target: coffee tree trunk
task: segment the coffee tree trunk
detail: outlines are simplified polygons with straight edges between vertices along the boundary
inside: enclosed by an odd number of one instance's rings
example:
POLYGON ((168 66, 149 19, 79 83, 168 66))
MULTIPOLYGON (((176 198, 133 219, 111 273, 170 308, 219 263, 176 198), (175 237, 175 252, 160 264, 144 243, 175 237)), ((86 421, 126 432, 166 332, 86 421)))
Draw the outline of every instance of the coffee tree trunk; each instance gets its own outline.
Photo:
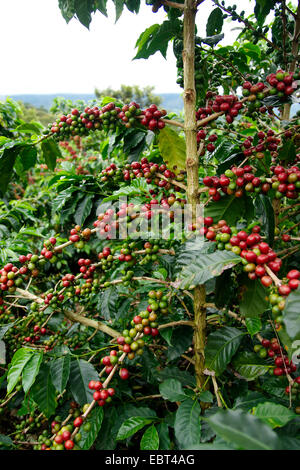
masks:
MULTIPOLYGON (((184 101, 185 123, 186 149, 187 191, 187 199, 192 211, 192 216, 193 222, 195 222, 199 200, 199 186, 197 144, 197 128, 195 112, 196 98, 194 71, 195 41, 195 20, 197 7, 194 0, 186 0, 184 7, 184 43, 183 56, 184 78, 184 101)), ((205 287, 202 285, 196 287, 193 292, 194 300, 194 320, 195 324, 194 335, 195 366, 196 380, 197 387, 201 388, 204 383, 204 357, 205 337, 206 321, 205 298, 205 287)))

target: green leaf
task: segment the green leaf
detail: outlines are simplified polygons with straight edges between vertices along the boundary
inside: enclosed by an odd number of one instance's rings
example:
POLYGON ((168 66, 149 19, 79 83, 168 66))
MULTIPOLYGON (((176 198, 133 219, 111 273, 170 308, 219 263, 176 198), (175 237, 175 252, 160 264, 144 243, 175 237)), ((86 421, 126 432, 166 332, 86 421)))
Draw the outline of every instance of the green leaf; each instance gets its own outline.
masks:
POLYGON ((176 172, 185 169, 186 151, 186 146, 184 137, 179 136, 177 132, 167 126, 161 130, 158 136, 158 144, 161 155, 164 161, 173 172, 173 170, 176 172), (174 167, 176 167, 176 171, 175 171, 174 167))
POLYGON ((299 319, 300 305, 300 289, 298 286, 298 289, 294 291, 287 297, 284 310, 283 311, 283 322, 285 326, 287 333, 292 340, 300 340, 300 323, 299 319))
POLYGON ((116 439, 115 439, 118 431, 120 420, 120 415, 117 407, 108 407, 105 411, 101 427, 101 433, 99 433, 94 443, 95 450, 114 450, 117 444, 116 439))
POLYGON ((259 217, 262 223, 266 237, 266 242, 272 246, 274 239, 275 222, 274 211, 271 200, 267 195, 259 194, 255 200, 255 207, 257 216, 259 217))
POLYGON ((92 193, 92 195, 88 195, 78 204, 74 217, 75 222, 79 225, 83 225, 88 216, 90 215, 93 204, 94 196, 92 193))
POLYGON ((211 202, 206 206, 204 211, 205 217, 210 216, 216 221, 223 219, 225 219, 229 225, 234 225, 246 212, 246 200, 247 200, 245 196, 240 198, 236 197, 233 195, 221 197, 220 201, 215 201, 211 202))
POLYGON ((16 131, 22 133, 38 134, 37 135, 41 134, 41 130, 43 129, 43 126, 37 122, 31 121, 33 122, 28 123, 24 123, 16 127, 16 131))
POLYGON ((226 326, 221 328, 220 329, 209 334, 207 339, 207 343, 205 349, 205 366, 210 370, 215 371, 217 376, 221 374, 226 368, 229 363, 236 352, 245 333, 242 331, 235 328, 226 326))
POLYGON ((91 427, 89 431, 84 431, 84 425, 80 428, 81 438, 79 442, 79 446, 81 450, 86 450, 90 449, 96 439, 101 428, 102 423, 104 415, 103 408, 96 405, 92 411, 89 415, 85 423, 90 423, 91 427))
POLYGON ((0 190, 4 196, 12 176, 13 170, 17 156, 18 156, 19 148, 20 147, 16 146, 11 148, 5 149, 2 154, 0 152, 0 190))
POLYGON ((173 338, 172 345, 168 349, 167 358, 168 362, 178 358, 181 354, 185 352, 192 342, 192 338, 193 332, 192 328, 182 326, 184 327, 177 328, 173 331, 172 340, 173 338))
POLYGON ((137 41, 136 46, 139 49, 134 59, 139 59, 141 58, 146 59, 158 51, 166 58, 166 54, 168 46, 171 40, 180 32, 181 26, 181 20, 175 19, 171 21, 165 21, 160 25, 153 25, 145 30, 141 35, 137 41))
POLYGON ((70 372, 70 364, 71 356, 68 354, 64 356, 51 361, 49 364, 50 365, 51 377, 53 383, 55 387, 58 392, 62 393, 66 386, 69 378, 70 372))
POLYGON ((91 20, 91 13, 94 12, 94 1, 92 0, 75 0, 74 4, 75 8, 75 12, 78 19, 85 27, 89 29, 89 27, 91 20))
POLYGON ((107 17, 107 10, 106 8, 107 0, 96 0, 95 5, 96 7, 103 15, 107 17))
POLYGON ((98 380, 98 375, 93 365, 86 361, 81 359, 76 359, 71 362, 70 370, 69 383, 70 389, 75 401, 82 406, 87 403, 91 402, 93 399, 93 395, 92 391, 88 387, 88 383, 92 380, 98 380))
POLYGON ((169 450, 170 448, 171 443, 169 433, 169 428, 167 424, 168 423, 162 422, 157 425, 157 430, 159 438, 159 449, 162 450, 169 450))
POLYGON ((282 405, 270 402, 266 402, 264 403, 260 403, 255 407, 253 409, 253 414, 261 420, 265 422, 273 428, 285 426, 286 424, 297 416, 293 411, 289 409, 282 405))
POLYGON ((254 317, 256 318, 265 312, 269 305, 266 299, 267 295, 267 292, 265 288, 258 279, 252 281, 246 276, 244 276, 244 280, 240 282, 241 288, 241 299, 239 305, 241 314, 246 317, 254 317))
POLYGON ((256 2, 254 10, 255 16, 259 25, 262 26, 267 16, 274 7, 277 2, 276 0, 256 0, 256 2))
POLYGON ((27 393, 33 384, 39 371, 43 357, 43 353, 41 352, 39 353, 34 353, 32 357, 30 359, 26 364, 23 370, 22 375, 22 384, 25 394, 27 393))
POLYGON ((214 399, 214 397, 212 393, 210 391, 206 390, 207 391, 200 392, 199 397, 200 401, 202 402, 209 403, 213 403, 214 399))
POLYGON ((185 394, 181 384, 178 380, 174 379, 167 379, 159 385, 159 389, 160 393, 164 399, 173 402, 181 401, 187 398, 185 394))
POLYGON ((151 426, 147 428, 142 437, 140 444, 140 449, 143 450, 158 450, 159 448, 159 436, 157 430, 153 424, 151 426))
POLYGON ((253 391, 249 391, 246 396, 242 395, 238 396, 234 403, 234 409, 241 409, 245 411, 251 410, 253 407, 260 403, 265 401, 265 397, 262 393, 253 391))
POLYGON ((220 34, 222 30, 223 22, 223 14, 221 9, 217 7, 210 14, 207 21, 206 28, 206 32, 207 36, 212 36, 216 34, 220 34))
POLYGON ((50 367, 46 364, 43 363, 40 368, 40 370, 34 384, 31 389, 31 396, 35 402, 38 406, 41 412, 48 418, 54 413, 57 405, 55 389, 52 383, 50 373, 50 367))
POLYGON ((272 364, 269 365, 265 360, 261 359, 258 355, 253 352, 244 351, 236 356, 233 362, 233 366, 237 373, 249 381, 254 380, 258 377, 267 373, 270 369, 274 369, 272 364))
POLYGON ((116 315, 117 311, 116 306, 118 299, 118 293, 115 287, 111 285, 111 287, 105 289, 101 296, 100 301, 101 315, 108 321, 113 320, 116 315))
POLYGON ((176 413, 175 423, 175 427, 174 427, 176 439, 177 439, 179 444, 179 448, 185 448, 194 444, 198 444, 200 441, 201 432, 200 415, 200 406, 198 402, 191 399, 187 399, 180 405, 176 413))
POLYGON ((22 349, 17 350, 13 357, 11 362, 11 366, 8 372, 7 381, 7 393, 9 394, 13 390, 17 383, 19 378, 21 375, 24 368, 27 363, 31 358, 33 354, 32 351, 24 348, 20 348, 22 349))
POLYGON ((145 180, 141 178, 142 179, 137 179, 133 180, 130 186, 126 186, 122 187, 118 190, 114 191, 112 195, 105 198, 101 201, 101 205, 111 200, 119 199, 120 197, 125 196, 129 197, 130 196, 139 195, 142 193, 148 193, 149 188, 145 180))
POLYGON ((232 252, 224 251, 217 251, 213 253, 199 253, 196 259, 195 259, 193 251, 189 252, 188 251, 184 253, 185 256, 178 257, 177 264, 177 268, 182 267, 181 271, 178 276, 178 286, 183 289, 184 289, 193 285, 198 285, 203 284, 208 280, 221 275, 224 270, 229 269, 241 262, 241 257, 232 252))
MULTIPOLYGON (((238 151, 239 149, 236 142, 234 141, 229 140, 227 136, 221 140, 220 139, 220 143, 217 143, 215 150, 209 155, 207 157, 208 160, 216 159, 218 163, 219 162, 225 162, 233 153, 238 151)), ((223 168, 220 172, 218 168, 218 173, 222 173, 224 171, 223 168)))
POLYGON ((61 13, 63 17, 67 23, 72 19, 75 13, 74 4, 74 0, 59 0, 58 2, 61 13))
POLYGON ((117 22, 121 15, 122 14, 125 2, 125 0, 114 0, 116 11, 116 18, 115 22, 117 22))
MULTIPOLYGON (((195 387, 195 384, 196 385, 194 376, 189 373, 188 371, 182 370, 175 366, 168 366, 170 367, 166 367, 158 372, 158 379, 161 380, 165 380, 171 378, 173 378, 179 381, 184 385, 188 385, 191 387, 195 387)), ((179 337, 180 337, 184 336, 181 331, 179 337)))
POLYGON ((42 152, 45 162, 50 170, 52 171, 55 169, 56 163, 56 159, 58 158, 62 158, 62 156, 59 148, 56 142, 53 138, 48 138, 48 139, 42 142, 41 145, 42 152))
POLYGON ((37 160, 37 151, 36 147, 31 146, 27 146, 23 148, 22 148, 18 157, 19 157, 21 163, 24 170, 26 171, 33 167, 36 164, 37 160))
POLYGON ((279 439, 277 435, 269 426, 262 422, 256 417, 240 410, 222 410, 211 416, 206 419, 211 427, 216 433, 220 437, 226 441, 235 445, 238 449, 247 450, 275 450, 279 448, 279 439))
POLYGON ((262 328, 262 323, 259 317, 250 317, 245 319, 246 326, 248 331, 251 336, 253 336, 259 332, 262 328))
POLYGON ((151 424, 154 420, 154 418, 150 418, 140 417, 136 416, 138 417, 132 417, 124 421, 121 426, 118 432, 116 439, 119 440, 124 440, 133 435, 148 424, 151 424))

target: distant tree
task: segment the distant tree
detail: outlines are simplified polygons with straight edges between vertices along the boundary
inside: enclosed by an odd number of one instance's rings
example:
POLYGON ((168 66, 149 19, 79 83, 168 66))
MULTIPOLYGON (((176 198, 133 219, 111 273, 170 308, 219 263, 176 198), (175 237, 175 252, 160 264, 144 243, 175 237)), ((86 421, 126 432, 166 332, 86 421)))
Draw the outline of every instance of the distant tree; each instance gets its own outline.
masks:
POLYGON ((45 108, 43 106, 37 107, 36 107, 31 104, 22 102, 23 101, 18 101, 18 105, 20 106, 22 119, 26 122, 35 121, 37 121, 46 126, 47 124, 55 119, 55 116, 45 108))
POLYGON ((109 96, 117 99, 127 104, 133 101, 138 102, 142 107, 146 107, 153 103, 157 105, 161 105, 162 99, 153 93, 154 87, 150 86, 145 87, 141 88, 137 85, 124 85, 122 84, 119 90, 113 90, 112 88, 108 88, 104 90, 100 90, 96 89, 95 92, 96 97, 99 98, 106 96, 109 96))

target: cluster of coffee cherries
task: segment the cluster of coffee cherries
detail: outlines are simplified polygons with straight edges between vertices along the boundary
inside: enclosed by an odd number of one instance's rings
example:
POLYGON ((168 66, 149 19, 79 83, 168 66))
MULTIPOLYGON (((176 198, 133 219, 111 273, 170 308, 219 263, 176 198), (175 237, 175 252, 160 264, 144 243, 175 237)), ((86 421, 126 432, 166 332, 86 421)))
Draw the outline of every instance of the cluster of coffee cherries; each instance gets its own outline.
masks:
POLYGON ((292 94, 297 88, 297 84, 294 80, 293 73, 282 71, 284 70, 279 70, 275 73, 272 73, 268 75, 266 79, 269 84, 272 88, 268 90, 269 95, 277 95, 278 97, 283 99, 292 94))
POLYGON ((268 275, 266 266, 274 273, 278 273, 282 265, 282 261, 271 248, 268 243, 264 242, 260 234, 261 227, 258 225, 253 226, 250 234, 245 230, 239 230, 235 227, 230 227, 225 220, 221 220, 214 225, 212 217, 199 217, 196 224, 192 227, 193 231, 200 227, 199 233, 209 240, 218 242, 217 249, 231 251, 235 254, 242 257, 243 270, 248 274, 250 280, 260 279, 261 283, 266 287, 270 287, 273 282, 272 278, 268 275))
POLYGON ((263 82, 259 82, 253 85, 250 81, 245 81, 242 86, 243 90, 242 91, 242 95, 247 98, 247 102, 249 103, 248 110, 251 114, 252 111, 259 111, 265 113, 267 110, 266 106, 263 105, 262 101, 268 94, 268 88, 263 82))
POLYGON ((47 329, 44 327, 39 326, 41 325, 34 325, 32 329, 32 331, 30 335, 25 337, 24 340, 25 342, 29 343, 34 344, 40 340, 40 335, 44 336, 45 335, 47 334, 47 329))
MULTIPOLYGON (((254 351, 262 358, 266 358, 268 357, 274 359, 275 367, 269 370, 271 374, 277 377, 293 373, 297 370, 297 366, 291 361, 288 358, 285 354, 285 352, 279 343, 277 338, 272 338, 271 340, 264 338, 261 343, 254 346, 254 351)), ((300 385, 300 377, 296 377, 295 382, 300 385)), ((289 389, 287 386, 286 392, 289 393, 289 389)))
MULTIPOLYGON (((160 290, 155 291, 153 290, 148 293, 149 303, 146 310, 142 311, 131 320, 131 328, 123 331, 121 336, 115 338, 119 349, 112 349, 109 354, 101 358, 100 363, 105 367, 104 372, 109 376, 120 364, 120 358, 125 352, 127 359, 132 360, 137 356, 141 356, 144 350, 145 342, 142 338, 142 336, 156 337, 159 334, 157 318, 159 313, 164 314, 168 314, 168 297, 160 290)), ((106 388, 102 382, 91 380, 88 386, 90 390, 94 390, 93 399, 97 402, 99 406, 103 406, 110 401, 115 392, 115 388, 106 388)), ((124 367, 119 367, 119 375, 122 380, 127 380, 130 376, 128 369, 124 367)))
POLYGON ((106 131, 115 131, 118 126, 123 125, 127 128, 131 128, 134 125, 142 125, 153 131, 162 129, 166 126, 162 118, 168 113, 164 110, 159 110, 155 104, 150 105, 150 107, 141 111, 139 104, 132 102, 121 107, 117 106, 113 101, 100 108, 96 106, 91 107, 87 106, 81 113, 79 109, 75 108, 69 114, 60 116, 56 121, 49 125, 44 134, 48 134, 49 132, 59 140, 65 141, 69 136, 79 136, 86 135, 91 131, 102 129, 106 131))
MULTIPOLYGON (((82 437, 81 433, 77 432, 72 438, 72 435, 75 429, 83 427, 85 432, 89 432, 91 429, 91 422, 85 422, 81 416, 81 413, 76 402, 70 402, 71 407, 70 412, 73 416, 73 423, 66 424, 62 425, 62 420, 61 416, 56 416, 51 424, 51 430, 55 439, 50 439, 48 435, 48 431, 46 430, 42 433, 38 440, 40 444, 38 445, 36 450, 80 450, 80 448, 77 444, 81 441, 82 437)), ((89 405, 87 404, 83 406, 82 412, 85 412, 89 405)))
POLYGON ((18 284, 16 283, 18 280, 14 278, 16 277, 16 273, 18 273, 18 268, 11 263, 7 263, 0 271, 0 287, 1 291, 7 291, 10 293, 16 292, 15 291, 18 284))
MULTIPOLYGON (((93 224, 98 230, 99 237, 103 239, 110 239, 118 233, 122 233, 123 229, 130 237, 130 229, 129 234, 127 230, 130 228, 130 224, 133 220, 140 218, 150 220, 154 214, 165 213, 171 220, 174 218, 174 213, 173 209, 181 208, 186 202, 186 200, 178 197, 177 198, 173 192, 167 196, 163 195, 159 198, 153 194, 154 191, 150 190, 149 202, 142 205, 136 205, 133 203, 122 203, 118 211, 111 208, 98 215, 97 219, 93 224)), ((120 261, 129 261, 129 257, 123 259, 121 257, 120 261)), ((125 256, 129 256, 129 253, 124 252, 125 256)))
POLYGON ((81 231, 81 227, 77 224, 75 227, 70 230, 69 241, 73 243, 74 243, 76 248, 81 249, 84 247, 84 243, 88 241, 89 241, 90 238, 92 233, 91 229, 87 228, 81 231))
POLYGON ((272 307, 272 315, 274 319, 276 324, 279 325, 283 322, 282 312, 285 306, 285 299, 292 291, 297 289, 300 283, 300 272, 295 269, 290 270, 282 281, 281 285, 277 288, 277 292, 272 292, 269 297, 269 301, 272 307))
MULTIPOLYGON (((181 181, 185 178, 183 173, 176 174, 164 164, 159 165, 156 163, 149 161, 146 157, 142 157, 141 162, 135 161, 130 164, 126 164, 122 170, 113 163, 106 168, 102 170, 100 178, 101 182, 105 182, 116 179, 117 181, 123 178, 124 181, 130 181, 136 178, 145 178, 148 184, 152 183, 167 190, 170 189, 171 185, 168 181, 159 177, 156 173, 161 173, 165 178, 169 179, 171 178, 177 181, 181 181)), ((180 187, 175 187, 175 190, 180 190, 180 187)))
POLYGON ((215 150, 215 146, 214 142, 216 142, 218 138, 217 134, 211 134, 207 137, 207 133, 204 129, 200 129, 197 133, 197 143, 199 147, 200 143, 204 144, 203 145, 203 149, 201 155, 203 155, 205 151, 205 148, 208 152, 212 152, 215 150))
POLYGON ((253 155, 258 159, 262 159, 265 155, 264 151, 269 150, 272 152, 276 152, 279 145, 281 141, 278 137, 276 137, 274 132, 271 129, 266 132, 260 131, 257 133, 258 143, 255 145, 253 145, 254 136, 248 136, 242 144, 243 149, 243 153, 245 157, 250 157, 253 155))
POLYGON ((275 197, 279 199, 285 196, 290 199, 297 199, 299 194, 300 188, 300 171, 298 167, 294 166, 287 169, 280 165, 270 167, 273 174, 272 178, 272 189, 276 190, 275 197))
POLYGON ((266 178, 262 176, 257 178, 254 173, 255 169, 249 165, 245 165, 242 167, 237 167, 233 166, 231 169, 227 169, 220 177, 216 176, 204 176, 203 181, 204 185, 208 187, 208 194, 214 201, 218 201, 221 197, 220 190, 225 194, 230 195, 234 195, 237 197, 241 197, 245 191, 249 192, 262 193, 266 194, 271 188, 271 184, 268 183, 266 178))
POLYGON ((214 100, 208 100, 208 106, 203 108, 199 108, 196 113, 196 119, 199 120, 205 119, 208 116, 213 113, 217 113, 222 112, 225 114, 225 118, 228 124, 232 123, 235 117, 237 117, 239 113, 243 106, 243 103, 239 101, 235 95, 218 95, 214 97, 214 100))
MULTIPOLYGON (((99 381, 91 380, 88 385, 89 389, 94 391, 93 395, 93 399, 97 402, 99 406, 103 406, 111 401, 111 397, 115 395, 115 389, 111 387, 112 388, 103 388, 103 384, 99 381)), ((118 360, 116 355, 110 354, 112 355, 104 357, 111 359, 116 357, 116 363, 112 360, 104 361, 110 364, 106 367, 111 367, 111 371, 113 369, 113 365, 117 364, 118 360)), ((81 417, 77 419, 77 428, 83 424, 83 420, 81 417)), ((116 352, 114 349, 110 352, 116 352)), ((102 357, 102 365, 104 359, 102 357)))
POLYGON ((166 110, 158 110, 157 105, 153 104, 149 107, 142 111, 142 115, 141 124, 145 126, 150 130, 153 131, 157 129, 162 130, 165 126, 165 122, 161 119, 167 114, 166 110))

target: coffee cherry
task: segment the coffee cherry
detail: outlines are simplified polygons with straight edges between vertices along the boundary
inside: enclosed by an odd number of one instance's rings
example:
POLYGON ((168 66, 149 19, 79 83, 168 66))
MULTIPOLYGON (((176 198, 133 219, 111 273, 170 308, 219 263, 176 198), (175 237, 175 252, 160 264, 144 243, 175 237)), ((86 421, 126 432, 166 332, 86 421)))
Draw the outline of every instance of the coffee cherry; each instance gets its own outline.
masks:
POLYGON ((72 450, 74 446, 74 441, 70 440, 66 440, 68 441, 65 441, 64 446, 66 450, 72 450))
POLYGON ((124 380, 128 379, 129 375, 129 373, 127 369, 125 368, 121 368, 119 372, 119 375, 122 380, 124 380))

